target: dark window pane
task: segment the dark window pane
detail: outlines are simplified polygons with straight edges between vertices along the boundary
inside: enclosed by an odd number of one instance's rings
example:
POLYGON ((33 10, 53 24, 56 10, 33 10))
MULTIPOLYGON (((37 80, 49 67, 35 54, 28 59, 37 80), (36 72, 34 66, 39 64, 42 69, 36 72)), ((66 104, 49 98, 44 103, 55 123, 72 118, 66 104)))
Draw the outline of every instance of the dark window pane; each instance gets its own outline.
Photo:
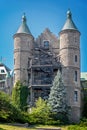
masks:
POLYGON ((77 55, 75 55, 75 62, 77 62, 77 55))

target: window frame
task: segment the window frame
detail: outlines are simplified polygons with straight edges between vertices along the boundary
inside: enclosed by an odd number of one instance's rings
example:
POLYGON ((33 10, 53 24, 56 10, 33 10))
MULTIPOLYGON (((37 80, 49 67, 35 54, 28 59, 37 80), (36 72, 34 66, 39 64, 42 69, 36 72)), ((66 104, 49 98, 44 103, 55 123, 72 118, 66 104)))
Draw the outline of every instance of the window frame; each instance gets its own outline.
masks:
POLYGON ((79 61, 78 60, 77 55, 75 55, 75 62, 79 61))
POLYGON ((44 47, 45 49, 49 49, 49 40, 44 40, 43 43, 44 43, 44 47))
POLYGON ((3 69, 1 69, 1 73, 5 73, 5 70, 3 69))
POLYGON ((74 92, 74 101, 77 102, 78 102, 78 91, 76 89, 74 92))
POLYGON ((78 79, 78 73, 75 69, 74 76, 76 83, 78 79))

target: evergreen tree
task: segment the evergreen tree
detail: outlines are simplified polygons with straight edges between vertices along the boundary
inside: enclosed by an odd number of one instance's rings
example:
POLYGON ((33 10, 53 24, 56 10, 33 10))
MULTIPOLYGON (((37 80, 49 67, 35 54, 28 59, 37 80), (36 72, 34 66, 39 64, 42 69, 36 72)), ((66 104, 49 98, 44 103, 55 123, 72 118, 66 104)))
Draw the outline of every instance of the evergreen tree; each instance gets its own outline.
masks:
POLYGON ((49 96, 48 103, 50 106, 52 114, 53 113, 55 113, 57 119, 61 117, 61 118, 65 116, 66 114, 67 116, 67 107, 68 109, 66 102, 66 90, 63 83, 62 78, 61 72, 59 71, 58 71, 56 76, 55 77, 53 82, 53 86, 51 88, 50 95, 49 96))

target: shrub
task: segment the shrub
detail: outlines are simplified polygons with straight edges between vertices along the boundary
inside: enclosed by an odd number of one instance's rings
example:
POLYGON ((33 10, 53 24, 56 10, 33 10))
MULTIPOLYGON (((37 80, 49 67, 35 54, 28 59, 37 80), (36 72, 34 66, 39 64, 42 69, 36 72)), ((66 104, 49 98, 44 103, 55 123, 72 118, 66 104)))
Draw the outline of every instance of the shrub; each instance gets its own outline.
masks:
POLYGON ((80 122, 80 126, 85 127, 87 126, 87 118, 83 118, 80 122))
POLYGON ((36 101, 35 107, 33 107, 30 114, 29 113, 30 123, 33 124, 45 124, 49 119, 49 115, 50 113, 48 105, 47 107, 47 102, 40 98, 36 101))
POLYGON ((5 93, 1 91, 0 92, 0 121, 3 122, 26 122, 26 119, 23 113, 21 113, 21 111, 13 105, 11 100, 9 96, 10 95, 8 95, 5 93))
MULTIPOLYGON (((87 88, 85 86, 83 93, 84 91, 84 95, 83 104, 84 102, 83 109, 83 117, 86 117, 87 119, 87 88)), ((87 83, 86 81, 86 85, 87 87, 87 83)))

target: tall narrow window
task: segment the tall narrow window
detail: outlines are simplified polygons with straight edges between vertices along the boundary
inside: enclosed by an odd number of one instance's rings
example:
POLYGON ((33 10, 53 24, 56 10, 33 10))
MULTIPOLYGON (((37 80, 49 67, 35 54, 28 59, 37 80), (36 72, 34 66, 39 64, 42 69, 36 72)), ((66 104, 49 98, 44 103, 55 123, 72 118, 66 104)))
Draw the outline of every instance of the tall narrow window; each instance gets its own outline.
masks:
POLYGON ((15 58, 14 60, 14 66, 15 64, 15 58))
POLYGON ((28 68, 30 65, 30 58, 28 58, 28 68))
POLYGON ((77 81, 77 71, 75 71, 75 81, 77 81))
POLYGON ((77 102, 78 100, 78 91, 74 91, 74 101, 77 102))
POLYGON ((75 62, 77 62, 77 55, 75 55, 75 62))
POLYGON ((15 80, 15 72, 14 74, 14 82, 15 80))

